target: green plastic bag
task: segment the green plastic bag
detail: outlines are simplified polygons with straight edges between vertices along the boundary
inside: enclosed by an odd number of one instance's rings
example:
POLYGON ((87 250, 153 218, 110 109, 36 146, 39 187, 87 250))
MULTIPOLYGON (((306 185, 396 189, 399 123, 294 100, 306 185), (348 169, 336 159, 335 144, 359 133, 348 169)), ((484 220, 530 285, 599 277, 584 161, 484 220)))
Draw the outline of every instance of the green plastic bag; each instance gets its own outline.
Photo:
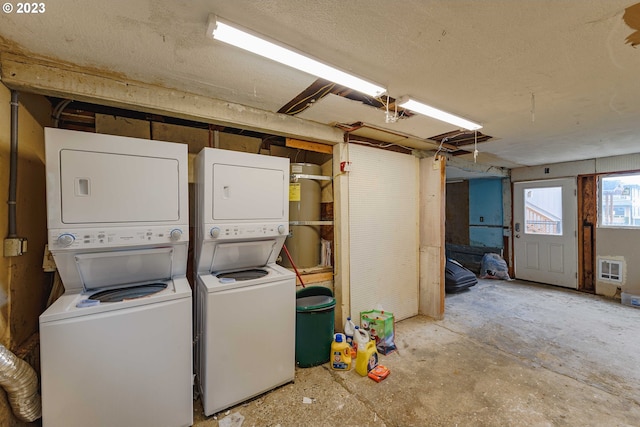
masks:
POLYGON ((360 320, 361 328, 367 331, 371 337, 375 339, 378 352, 384 355, 391 353, 397 349, 394 340, 395 330, 394 317, 393 313, 382 310, 371 310, 360 313, 360 320))

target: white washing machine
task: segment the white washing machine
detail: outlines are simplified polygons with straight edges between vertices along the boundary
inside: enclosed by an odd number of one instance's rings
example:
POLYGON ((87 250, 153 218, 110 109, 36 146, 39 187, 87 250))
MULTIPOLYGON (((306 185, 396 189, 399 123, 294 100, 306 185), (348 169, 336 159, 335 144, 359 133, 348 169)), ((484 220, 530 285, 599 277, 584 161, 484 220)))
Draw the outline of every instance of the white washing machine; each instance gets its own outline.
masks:
POLYGON ((197 183, 195 272, 196 276, 196 313, 195 317, 196 371, 205 414, 210 415, 294 380, 295 370, 295 274, 275 263, 288 232, 288 211, 289 159, 216 149, 204 148, 196 158, 197 183))
POLYGON ((186 145, 46 128, 45 133, 47 196, 48 241, 66 292, 40 316, 43 427, 118 426, 178 427, 191 425, 193 421, 192 320, 192 294, 186 275, 188 240, 188 185, 186 145))

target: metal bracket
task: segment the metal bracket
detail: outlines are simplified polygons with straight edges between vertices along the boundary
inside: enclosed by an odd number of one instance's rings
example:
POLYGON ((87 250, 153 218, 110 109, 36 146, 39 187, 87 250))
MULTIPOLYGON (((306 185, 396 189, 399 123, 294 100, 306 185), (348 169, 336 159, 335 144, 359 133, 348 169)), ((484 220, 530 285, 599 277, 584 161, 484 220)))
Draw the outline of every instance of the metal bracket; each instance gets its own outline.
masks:
POLYGON ((331 181, 333 177, 327 176, 318 175, 298 174, 292 174, 291 177, 291 182, 296 182, 300 179, 308 179, 322 181, 331 181))
POLYGON ((306 226, 325 225, 333 225, 333 221, 329 220, 324 220, 326 221, 291 221, 290 220, 289 225, 296 226, 306 226))

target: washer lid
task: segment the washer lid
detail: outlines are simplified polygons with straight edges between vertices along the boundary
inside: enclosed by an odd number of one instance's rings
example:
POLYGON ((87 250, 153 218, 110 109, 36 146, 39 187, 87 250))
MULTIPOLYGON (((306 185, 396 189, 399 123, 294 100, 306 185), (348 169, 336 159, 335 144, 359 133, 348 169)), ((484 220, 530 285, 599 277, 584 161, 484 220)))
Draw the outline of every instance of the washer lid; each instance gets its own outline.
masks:
POLYGON ((119 288, 126 285, 156 281, 162 282, 171 279, 173 251, 172 247, 161 248, 115 251, 84 254, 77 254, 75 258, 77 267, 85 290, 112 288, 119 288))
POLYGON ((267 265, 273 254, 277 254, 281 248, 277 240, 270 239, 268 240, 262 240, 246 242, 220 243, 215 246, 209 270, 210 272, 219 271, 249 269, 256 267, 261 267, 267 265))

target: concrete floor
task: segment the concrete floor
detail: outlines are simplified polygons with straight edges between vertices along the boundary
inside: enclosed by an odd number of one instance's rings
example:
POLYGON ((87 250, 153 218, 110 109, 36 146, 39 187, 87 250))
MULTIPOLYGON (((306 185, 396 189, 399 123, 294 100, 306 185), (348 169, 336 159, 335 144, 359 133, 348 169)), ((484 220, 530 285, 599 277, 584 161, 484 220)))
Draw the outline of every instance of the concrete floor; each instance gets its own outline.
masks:
POLYGON ((331 371, 327 365, 297 370, 295 381, 214 417, 204 417, 199 400, 195 402, 194 426, 243 426, 581 426, 640 426, 640 310, 622 305, 615 301, 564 289, 521 282, 481 280, 479 284, 467 292, 446 296, 446 318, 439 322, 420 316, 396 323, 396 342, 400 351, 380 358, 382 363, 391 369, 391 375, 379 384, 356 373, 331 371), (304 396, 313 400, 310 404, 303 403, 304 396))

